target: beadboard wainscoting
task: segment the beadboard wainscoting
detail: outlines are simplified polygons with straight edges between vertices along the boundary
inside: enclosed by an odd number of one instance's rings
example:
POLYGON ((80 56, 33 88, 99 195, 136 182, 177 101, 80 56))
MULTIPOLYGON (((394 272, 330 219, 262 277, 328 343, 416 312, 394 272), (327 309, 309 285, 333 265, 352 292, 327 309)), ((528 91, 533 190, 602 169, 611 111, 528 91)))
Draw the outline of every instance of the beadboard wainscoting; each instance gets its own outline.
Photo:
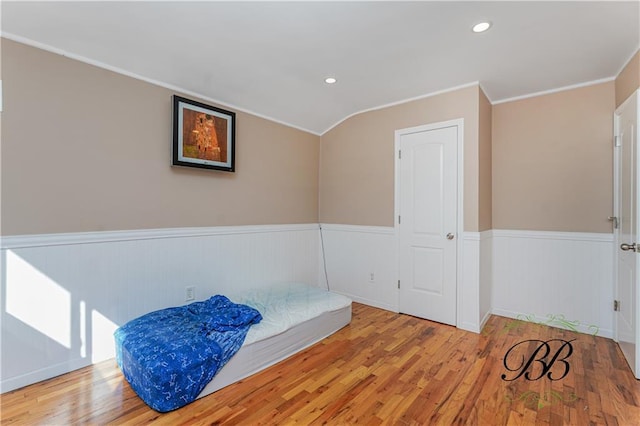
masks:
MULTIPOLYGON (((384 227, 326 224, 304 224, 147 230, 5 237, 1 243, 2 354, 0 391, 4 392, 114 357, 113 330, 126 321, 153 310, 185 304, 186 287, 195 286, 195 300, 201 300, 218 293, 232 295, 245 289, 271 283, 297 281, 328 288, 367 305, 398 312, 398 266, 396 233, 394 227, 384 227)), ((481 232, 464 232, 460 240, 462 256, 458 279, 457 327, 478 333, 491 313, 513 318, 528 318, 547 323, 551 315, 576 322, 578 331, 593 334, 595 325, 600 336, 613 337, 613 235, 609 234, 494 230, 481 232)))
POLYGON ((322 241, 324 245, 324 259, 327 275, 320 278, 321 284, 328 282, 330 290, 345 295, 358 302, 388 310, 398 313, 397 270, 397 255, 395 229, 392 227, 358 226, 354 225, 322 224, 322 241))
MULTIPOLYGON (((398 278, 397 238, 393 227, 381 227, 329 224, 322 224, 322 238, 329 286, 331 290, 345 295, 358 302, 396 312, 399 311, 397 282, 398 278)), ((490 249, 485 240, 490 240, 490 233, 482 233, 464 232, 462 242, 462 277, 459 277, 457 322, 459 328, 478 333, 490 313, 490 280, 491 258, 490 253, 481 253, 481 249, 490 249)), ((321 285, 326 278, 321 274, 321 285)))
POLYGON ((559 325, 558 319, 562 318, 575 322, 578 331, 593 334, 597 327, 598 335, 611 338, 613 334, 613 317, 612 302, 614 298, 613 273, 613 234, 590 233, 492 230, 493 257, 492 313, 513 318, 530 318, 539 322, 547 322, 551 325, 559 325))
POLYGON ((169 229, 6 237, 2 239, 2 349, 0 390, 4 392, 114 357, 114 342, 112 334, 116 327, 144 313, 167 307, 186 304, 186 287, 195 286, 195 300, 203 300, 215 294, 232 294, 243 289, 276 282, 303 282, 318 286, 319 234, 317 224, 169 229))
POLYGON ((463 236, 462 275, 458 282, 461 287, 458 290, 458 328, 479 333, 491 314, 492 256, 491 230, 482 232, 464 232, 463 236))

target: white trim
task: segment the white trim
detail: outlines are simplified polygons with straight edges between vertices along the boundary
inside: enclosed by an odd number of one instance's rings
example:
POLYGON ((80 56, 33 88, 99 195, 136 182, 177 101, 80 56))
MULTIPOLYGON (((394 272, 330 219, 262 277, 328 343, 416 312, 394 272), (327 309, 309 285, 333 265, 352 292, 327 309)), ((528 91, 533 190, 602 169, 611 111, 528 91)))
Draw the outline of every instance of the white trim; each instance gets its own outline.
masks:
MULTIPOLYGON (((552 327, 564 329, 567 328, 557 327, 551 324, 546 324, 549 318, 544 317, 528 313, 519 312, 499 308, 495 309, 492 309, 491 313, 495 315, 501 316, 514 319, 518 319, 518 316, 533 318, 535 322, 552 327)), ((576 328, 578 332, 592 335, 595 333, 588 327, 592 324, 584 324, 580 323, 576 328)), ((598 328, 596 335, 601 337, 610 338, 614 337, 611 329, 606 329, 598 328)), ((599 327, 595 323, 594 326, 599 327)))
POLYGON ((491 105, 495 104, 494 103, 492 99, 489 96, 487 92, 487 91, 481 82, 479 82, 478 85, 480 89, 491 105))
MULTIPOLYGON (((394 138, 394 166, 395 170, 394 177, 394 219, 396 260, 396 270, 399 278, 400 246, 398 224, 397 219, 400 213, 400 202, 399 198, 400 190, 400 184, 399 167, 400 135, 433 130, 449 127, 457 127, 457 196, 457 224, 456 235, 464 237, 464 126, 464 119, 460 118, 451 120, 423 125, 414 127, 396 130, 394 138)), ((456 274, 456 322, 457 326, 461 325, 462 285, 464 279, 463 276, 463 239, 459 238, 460 242, 456 245, 457 249, 456 274)))
POLYGON ((640 46, 633 50, 633 52, 626 61, 625 61, 616 74, 616 78, 621 74, 624 69, 628 66, 633 58, 640 50, 640 46))
MULTIPOLYGON (((479 87, 492 105, 530 98, 559 92, 609 82, 615 80, 622 70, 626 67, 637 51, 636 49, 615 76, 542 91, 493 101, 479 81, 471 82, 413 97, 357 111, 341 119, 323 131, 314 131, 244 108, 174 85, 150 78, 98 61, 79 55, 36 41, 4 31, 0 31, 0 37, 66 57, 94 66, 171 90, 209 102, 220 105, 302 131, 318 136, 322 136, 353 116, 415 101, 475 86, 479 87)), ((0 113, 2 110, 1 95, 0 97, 0 113)))
POLYGON ((405 99, 389 103, 355 112, 345 117, 334 124, 320 134, 321 137, 345 121, 354 116, 365 113, 399 105, 435 96, 475 86, 480 87, 480 83, 476 81, 445 89, 410 98, 405 99))
MULTIPOLYGON (((458 159, 458 176, 457 225, 457 234, 460 235, 464 233, 464 118, 452 121, 457 122, 458 130, 458 151, 457 155, 458 159)), ((461 316, 462 295, 460 290, 461 284, 465 279, 463 274, 464 266, 464 244, 457 244, 457 278, 456 282, 457 302, 457 322, 460 322, 461 316)))
POLYGON ((493 313, 493 309, 489 309, 486 313, 484 317, 482 319, 480 323, 478 333, 481 333, 484 327, 489 319, 493 313))
POLYGON ((479 241, 481 240, 481 236, 480 232, 474 232, 465 231, 462 235, 463 240, 468 241, 479 241))
POLYGON ((110 231, 27 235, 7 236, 0 238, 0 249, 10 249, 53 246, 125 241, 159 239, 193 237, 203 237, 216 235, 249 234, 278 232, 318 230, 318 224, 294 224, 292 225, 264 225, 230 226, 187 228, 174 228, 139 230, 121 231, 110 231))
POLYGON ((343 295, 349 298, 358 303, 360 303, 377 308, 378 308, 392 312, 399 313, 396 307, 390 304, 386 303, 382 303, 378 301, 371 299, 366 298, 347 292, 339 290, 332 289, 329 291, 343 295))
POLYGON ((480 333, 481 329, 477 329, 477 324, 465 321, 460 323, 456 326, 458 329, 473 333, 478 334, 480 333))
POLYGON ((535 97, 547 95, 570 90, 586 87, 609 82, 613 81, 617 78, 615 77, 609 77, 575 84, 537 92, 522 95, 509 98, 501 99, 492 102, 492 105, 527 99, 535 97))
POLYGON ((288 123, 263 114, 222 101, 210 97, 178 86, 153 79, 98 61, 79 55, 39 42, 20 36, 3 31, 1 31, 0 36, 16 42, 40 49, 107 70, 177 92, 209 102, 223 106, 280 124, 321 137, 321 133, 288 123))
POLYGON ((573 232, 538 231, 528 230, 510 230, 494 229, 491 231, 493 238, 506 237, 513 238, 540 239, 563 240, 579 241, 602 242, 613 242, 613 233, 595 233, 573 232))
MULTIPOLYGON (((613 113, 614 124, 613 168, 613 216, 619 219, 620 215, 619 195, 620 181, 619 171, 620 163, 620 148, 615 146, 615 138, 619 136, 620 120, 620 115, 621 109, 631 97, 629 97, 613 113)), ((618 250, 620 229, 618 228, 613 230, 613 266, 612 270, 613 288, 613 292, 614 300, 619 300, 618 283, 618 264, 619 258, 618 250)), ((613 314, 613 333, 612 337, 614 341, 619 342, 618 335, 617 316, 615 312, 613 314)))
POLYGON ((478 232, 464 231, 463 234, 463 238, 464 240, 473 241, 481 241, 493 237, 493 230, 487 230, 478 232))
POLYGON ((488 229, 490 230, 481 231, 479 232, 481 240, 484 239, 488 238, 492 238, 494 235, 494 230, 492 229, 488 229))
POLYGON ((8 392, 17 389, 39 382, 91 365, 91 357, 87 358, 83 358, 75 359, 49 366, 17 376, 9 378, 3 378, 0 382, 0 393, 8 392))
POLYGON ((465 231, 463 234, 463 238, 464 240, 473 241, 479 241, 481 240, 481 236, 479 232, 471 232, 465 231))
MULTIPOLYGON (((618 218, 624 213, 620 211, 622 202, 620 194, 621 162, 621 145, 616 148, 614 143, 613 158, 613 174, 614 178, 613 193, 613 214, 618 218)), ((625 110, 635 103, 636 112, 640 115, 640 89, 635 89, 616 109, 613 114, 614 124, 613 138, 621 137, 621 116, 625 110)), ((623 303, 628 303, 622 299, 619 292, 620 286, 619 268, 620 258, 619 246, 623 237, 621 229, 615 229, 614 233, 613 256, 613 300, 619 300, 623 303)), ((637 312, 640 308, 640 295, 636 289, 635 300, 629 301, 635 308, 635 349, 635 365, 631 366, 631 360, 625 355, 635 376, 640 379, 640 349, 638 345, 640 341, 640 323, 637 312)), ((636 149, 640 138, 640 128, 636 124, 635 133, 635 144, 632 151, 635 151, 634 170, 640 163, 640 152, 636 149)), ((619 323, 620 313, 613 311, 613 340, 620 343, 619 332, 619 323)), ((633 284, 637 288, 640 283, 640 260, 635 256, 635 280, 633 284)), ((640 223, 640 210, 637 206, 634 219, 636 223, 640 223)), ((636 234, 632 237, 632 241, 638 241, 640 237, 640 230, 636 229, 636 234)), ((638 189, 634 188, 634 194, 638 199, 638 189)), ((630 59, 625 66, 629 63, 630 59)))
MULTIPOLYGON (((129 77, 171 90, 209 102, 227 107, 231 109, 249 114, 289 127, 318 136, 322 136, 353 116, 368 112, 395 106, 471 87, 478 86, 483 92, 492 105, 530 98, 588 86, 614 81, 636 53, 637 48, 632 55, 614 77, 610 77, 547 90, 493 101, 479 81, 471 82, 413 97, 365 109, 352 113, 336 122, 323 131, 314 131, 244 108, 174 85, 150 78, 95 60, 79 55, 36 41, 4 31, 0 31, 0 37, 56 54, 129 77)), ((2 110, 1 95, 0 97, 0 113, 2 110)))
POLYGON ((484 86, 478 81, 468 83, 437 91, 418 96, 397 101, 366 109, 355 112, 345 117, 334 124, 324 131, 319 134, 323 136, 334 128, 350 118, 357 115, 403 104, 447 93, 475 86, 480 88, 492 106, 499 104, 541 96, 600 84, 615 81, 616 76, 599 79, 575 84, 522 95, 496 100, 492 100, 484 86))
POLYGON ((370 226, 351 225, 335 224, 329 224, 321 223, 321 228, 326 231, 354 232, 359 232, 375 234, 385 234, 392 235, 396 232, 394 227, 370 226))

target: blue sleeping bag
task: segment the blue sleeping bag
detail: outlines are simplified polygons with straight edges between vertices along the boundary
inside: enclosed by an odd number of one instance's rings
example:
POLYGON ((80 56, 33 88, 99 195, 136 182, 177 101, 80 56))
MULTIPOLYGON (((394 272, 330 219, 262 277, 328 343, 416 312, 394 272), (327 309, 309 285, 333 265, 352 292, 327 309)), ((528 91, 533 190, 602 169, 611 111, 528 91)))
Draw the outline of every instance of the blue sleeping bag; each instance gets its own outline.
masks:
POLYGON ((241 347, 251 324, 258 324, 263 317, 257 310, 245 305, 233 304, 226 296, 216 295, 207 300, 180 307, 174 307, 152 312, 130 321, 115 331, 116 351, 116 360, 128 382, 141 399, 156 411, 165 412, 179 408, 193 401, 214 376, 241 347))

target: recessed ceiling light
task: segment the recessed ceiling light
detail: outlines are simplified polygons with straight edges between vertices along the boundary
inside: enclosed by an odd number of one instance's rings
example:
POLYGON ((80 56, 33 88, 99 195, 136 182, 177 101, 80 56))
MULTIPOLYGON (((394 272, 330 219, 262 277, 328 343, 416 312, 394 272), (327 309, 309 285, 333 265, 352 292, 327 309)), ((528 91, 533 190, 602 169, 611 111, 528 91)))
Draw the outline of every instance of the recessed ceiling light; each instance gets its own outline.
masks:
POLYGON ((337 79, 333 77, 328 77, 323 81, 328 84, 333 84, 337 82, 337 79))
POLYGON ((490 28, 492 24, 491 23, 487 21, 488 22, 481 22, 477 24, 476 24, 472 27, 472 31, 476 33, 480 33, 486 31, 490 28))

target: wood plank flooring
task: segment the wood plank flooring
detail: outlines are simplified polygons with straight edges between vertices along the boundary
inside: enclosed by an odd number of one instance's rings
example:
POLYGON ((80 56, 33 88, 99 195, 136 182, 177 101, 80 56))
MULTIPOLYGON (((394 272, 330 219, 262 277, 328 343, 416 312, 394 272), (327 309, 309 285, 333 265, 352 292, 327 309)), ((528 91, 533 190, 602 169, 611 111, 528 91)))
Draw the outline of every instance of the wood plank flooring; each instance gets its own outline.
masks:
POLYGON ((327 339, 264 371, 173 412, 160 414, 147 407, 130 388, 112 360, 1 395, 1 424, 111 424, 134 425, 151 423, 202 425, 224 424, 237 425, 352 424, 431 425, 640 425, 640 381, 635 380, 617 345, 609 339, 493 316, 479 336, 452 327, 355 303, 352 323, 327 339), (501 379, 504 373, 509 380, 518 374, 517 365, 525 362, 541 343, 530 342, 519 345, 506 360, 509 370, 505 366, 505 354, 513 345, 525 340, 549 341, 551 339, 570 341, 573 351, 568 357, 568 346, 558 352, 559 341, 547 343, 552 347, 546 359, 541 348, 528 371, 531 379, 539 377, 555 354, 557 360, 541 379, 528 380, 523 376, 511 381, 501 379))

